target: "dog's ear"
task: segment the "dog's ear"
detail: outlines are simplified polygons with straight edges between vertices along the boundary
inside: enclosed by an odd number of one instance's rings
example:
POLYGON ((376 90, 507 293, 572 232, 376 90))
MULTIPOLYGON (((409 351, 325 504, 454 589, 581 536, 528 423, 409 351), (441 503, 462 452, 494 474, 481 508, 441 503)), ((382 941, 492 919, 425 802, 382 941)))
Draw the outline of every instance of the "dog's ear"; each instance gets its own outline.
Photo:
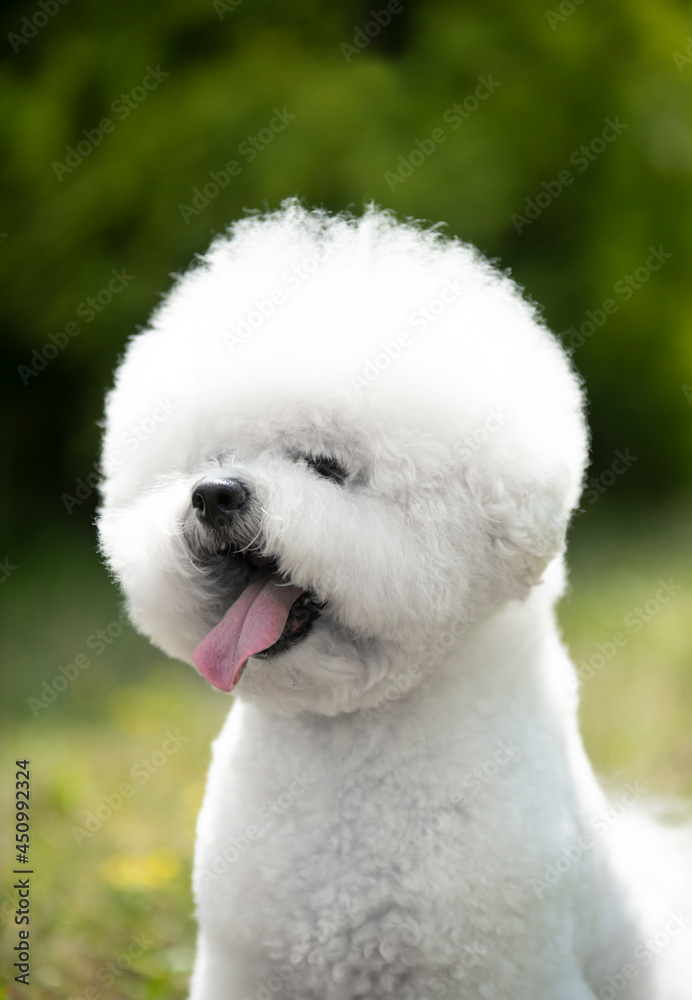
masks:
POLYGON ((490 538, 500 578, 505 582, 507 597, 522 598, 527 595, 531 587, 540 582, 548 565, 564 551, 569 520, 580 493, 580 479, 566 467, 560 470, 553 469, 540 475, 514 475, 507 470, 490 482, 486 480, 481 503, 487 531, 490 538))

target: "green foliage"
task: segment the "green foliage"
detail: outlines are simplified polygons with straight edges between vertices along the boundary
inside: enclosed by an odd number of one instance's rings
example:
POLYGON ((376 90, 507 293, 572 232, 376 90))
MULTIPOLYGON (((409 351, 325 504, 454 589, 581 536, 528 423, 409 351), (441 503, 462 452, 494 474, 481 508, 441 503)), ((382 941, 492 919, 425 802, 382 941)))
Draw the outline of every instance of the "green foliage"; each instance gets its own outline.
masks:
MULTIPOLYGON (((352 0, 327 6, 304 0, 287 6, 272 0, 161 0, 113 5, 74 0, 38 29, 31 22, 39 8, 27 3, 5 5, 6 54, 0 70, 0 104, 9 151, 2 159, 0 273, 6 286, 3 315, 9 331, 2 344, 9 377, 4 399, 21 434, 9 435, 13 471, 6 482, 36 474, 37 464, 55 487, 7 507, 8 517, 38 516, 69 525, 61 495, 94 470, 103 390, 127 337, 146 317, 176 272, 245 208, 272 206, 293 193, 336 210, 373 199, 399 213, 449 223, 449 231, 475 243, 507 266, 545 308, 546 321, 559 332, 579 327, 610 298, 618 309, 588 336, 576 334, 575 362, 586 377, 591 399, 595 470, 609 466, 615 448, 630 447, 639 459, 626 488, 665 494, 689 479, 690 418, 682 383, 691 382, 692 286, 689 281, 692 148, 692 50, 687 19, 677 2, 562 3, 546 9, 499 0, 461 5, 445 0, 421 4, 393 0, 391 20, 352 0), (651 245, 673 255, 626 299, 613 291, 618 281, 645 265, 651 245), (81 329, 36 375, 17 372, 71 321, 81 329), (84 301, 108 286, 113 267, 135 277, 87 322, 84 301), (246 138, 268 128, 278 110, 293 116, 250 161, 246 138), (209 200, 202 192, 232 159, 241 169, 209 200), (600 141, 608 118, 628 126, 610 143, 600 141), (160 65, 159 84, 142 92, 142 80, 160 65), (480 79, 494 84, 489 97, 475 98, 480 79), (544 208, 527 222, 527 199, 544 208), (556 179, 567 169, 573 177, 559 192, 556 179), (91 143, 105 117, 113 126, 91 143), (69 160, 68 146, 85 154, 69 160)), ((80 506, 76 520, 87 527, 94 497, 80 506)))

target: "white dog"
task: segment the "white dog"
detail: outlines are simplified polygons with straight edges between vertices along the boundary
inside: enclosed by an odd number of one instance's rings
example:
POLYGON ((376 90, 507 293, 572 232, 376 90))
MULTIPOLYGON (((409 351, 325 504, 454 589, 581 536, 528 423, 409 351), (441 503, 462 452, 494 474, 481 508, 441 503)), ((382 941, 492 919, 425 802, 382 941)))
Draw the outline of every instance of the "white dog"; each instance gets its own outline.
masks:
POLYGON ((578 735, 576 679, 555 625, 553 606, 563 587, 562 556, 570 513, 578 502, 587 449, 580 384, 561 349, 514 284, 469 247, 371 208, 359 219, 306 210, 290 201, 278 213, 239 222, 182 278, 126 353, 107 403, 101 541, 137 627, 170 655, 195 664, 208 682, 235 695, 234 709, 216 742, 198 832, 194 878, 200 928, 192 1000, 351 1000, 358 997, 406 1000, 690 1000, 692 959, 681 972, 690 898, 659 834, 632 808, 641 790, 631 783, 610 806, 596 783, 578 735), (129 448, 131 426, 152 428, 129 448))

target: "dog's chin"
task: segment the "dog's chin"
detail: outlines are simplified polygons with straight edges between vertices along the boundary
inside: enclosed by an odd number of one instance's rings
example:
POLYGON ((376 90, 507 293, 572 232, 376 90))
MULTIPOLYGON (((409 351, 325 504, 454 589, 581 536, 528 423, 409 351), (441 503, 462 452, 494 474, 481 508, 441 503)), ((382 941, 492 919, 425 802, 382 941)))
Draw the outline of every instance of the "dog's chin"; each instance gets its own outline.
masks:
POLYGON ((269 657, 252 656, 234 693, 241 701, 259 706, 272 714, 292 716, 302 713, 331 716, 352 712, 362 708, 370 686, 378 677, 378 659, 373 641, 361 642, 331 624, 327 615, 322 615, 315 622, 309 633, 302 641, 288 645, 281 653, 269 657))

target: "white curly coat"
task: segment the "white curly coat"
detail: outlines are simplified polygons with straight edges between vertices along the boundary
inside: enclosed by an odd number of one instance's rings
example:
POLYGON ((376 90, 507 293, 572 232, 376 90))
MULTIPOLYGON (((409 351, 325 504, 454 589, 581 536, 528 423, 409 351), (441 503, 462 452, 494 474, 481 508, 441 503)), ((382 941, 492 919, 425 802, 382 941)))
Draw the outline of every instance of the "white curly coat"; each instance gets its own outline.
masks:
POLYGON ((194 880, 200 931, 191 1000, 349 1000, 356 997, 408 1000, 690 1000, 692 976, 681 971, 690 898, 660 833, 636 813, 637 785, 629 785, 609 807, 594 777, 578 735, 575 673, 559 637, 552 609, 563 588, 562 556, 569 516, 578 501, 587 448, 580 385, 562 350, 515 285, 470 247, 371 208, 359 219, 310 211, 291 201, 279 212, 240 221, 181 279, 128 349, 107 404, 101 543, 137 626, 167 653, 184 661, 225 612, 229 596, 189 552, 190 495, 205 476, 239 476, 257 500, 248 530, 291 580, 328 603, 308 637, 274 658, 250 660, 214 752, 198 829, 194 880), (319 454, 338 460, 348 474, 343 484, 320 478, 304 459, 319 454), (655 960, 647 939, 668 935, 655 960))

